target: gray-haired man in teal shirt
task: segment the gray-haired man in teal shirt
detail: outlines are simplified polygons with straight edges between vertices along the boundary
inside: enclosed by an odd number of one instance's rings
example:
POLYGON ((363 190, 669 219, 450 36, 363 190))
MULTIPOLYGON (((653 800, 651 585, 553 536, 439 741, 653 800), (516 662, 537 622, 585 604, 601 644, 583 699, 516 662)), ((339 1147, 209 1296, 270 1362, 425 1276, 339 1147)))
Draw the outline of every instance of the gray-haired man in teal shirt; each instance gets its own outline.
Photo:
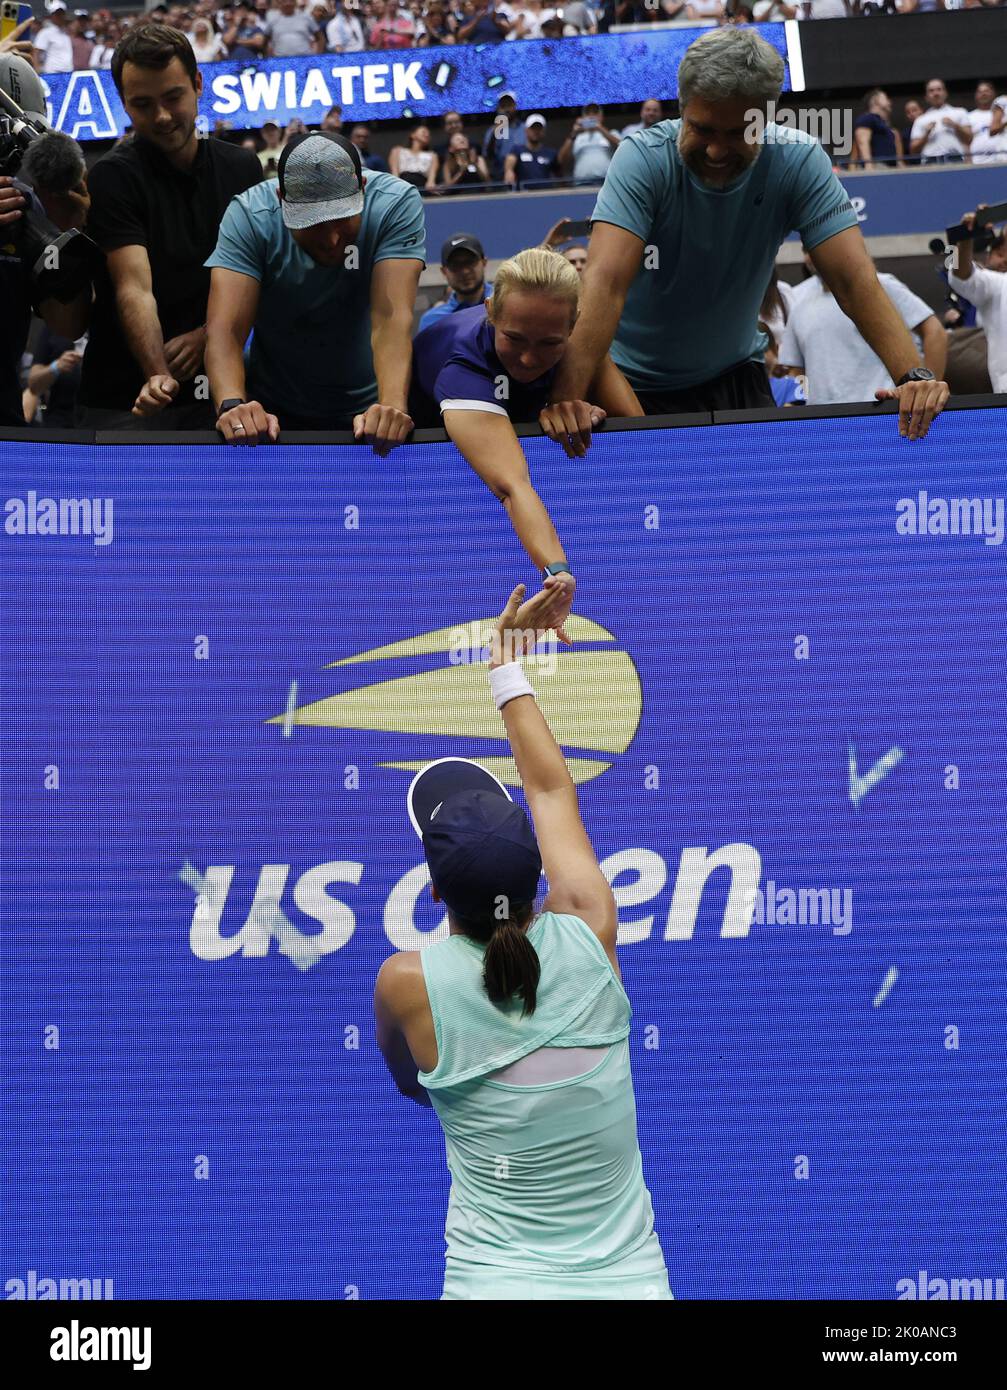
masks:
POLYGON ((690 46, 678 70, 681 119, 660 122, 620 142, 597 201, 579 319, 539 422, 570 456, 582 456, 591 441, 590 406, 582 397, 607 351, 636 392, 642 415, 774 405, 761 356, 767 340, 758 328, 759 309, 782 240, 796 229, 820 276, 885 366, 895 385, 877 395, 899 400, 901 434, 921 439, 948 397, 948 387, 923 366, 912 338, 879 283, 849 199, 821 145, 807 133, 766 119, 782 88, 784 58, 752 30, 727 27, 706 34, 690 46))

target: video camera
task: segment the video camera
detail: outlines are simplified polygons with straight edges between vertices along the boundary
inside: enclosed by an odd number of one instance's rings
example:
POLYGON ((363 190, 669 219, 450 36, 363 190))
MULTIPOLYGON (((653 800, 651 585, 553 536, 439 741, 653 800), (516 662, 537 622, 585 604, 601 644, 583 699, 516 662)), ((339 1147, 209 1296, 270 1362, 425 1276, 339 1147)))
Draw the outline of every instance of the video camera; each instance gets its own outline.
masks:
MULTIPOLYGON (((15 53, 0 55, 0 174, 12 177, 15 186, 27 200, 20 219, 4 230, 4 235, 15 247, 30 278, 33 304, 50 298, 62 303, 72 302, 91 281, 103 258, 97 245, 79 229, 62 230, 49 219, 35 189, 16 177, 26 153, 36 142, 50 140, 54 135, 45 114, 44 92, 32 66, 15 53)), ((66 168, 66 188, 58 185, 43 190, 54 194, 71 192, 75 169, 55 150, 54 169, 66 168)), ((66 144, 65 137, 59 136, 59 144, 66 144)))
POLYGON ((993 225, 1007 218, 1007 202, 984 207, 976 212, 974 228, 969 230, 963 222, 946 229, 947 242, 950 246, 969 239, 973 242, 973 252, 981 252, 989 249, 997 238, 993 225))

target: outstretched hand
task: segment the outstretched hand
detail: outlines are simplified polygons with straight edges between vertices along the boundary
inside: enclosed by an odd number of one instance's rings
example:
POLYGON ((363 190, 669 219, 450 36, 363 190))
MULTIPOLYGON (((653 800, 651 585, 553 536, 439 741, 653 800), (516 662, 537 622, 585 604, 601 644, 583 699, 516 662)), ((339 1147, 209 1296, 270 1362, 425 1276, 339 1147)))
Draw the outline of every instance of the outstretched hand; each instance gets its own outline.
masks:
POLYGON ((569 608, 567 597, 567 586, 549 583, 532 598, 524 602, 525 584, 519 584, 515 587, 492 632, 490 665, 491 669, 515 660, 533 649, 538 641, 551 630, 556 629, 563 640, 569 641, 561 627, 562 620, 569 608))

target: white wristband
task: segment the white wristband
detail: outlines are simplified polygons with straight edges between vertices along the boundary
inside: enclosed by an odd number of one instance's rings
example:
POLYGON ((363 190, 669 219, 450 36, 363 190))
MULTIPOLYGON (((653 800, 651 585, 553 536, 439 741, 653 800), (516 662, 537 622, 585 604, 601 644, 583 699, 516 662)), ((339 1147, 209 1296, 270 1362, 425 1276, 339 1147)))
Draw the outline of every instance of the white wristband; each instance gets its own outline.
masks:
POLYGON ((520 662, 514 661, 489 670, 490 687, 499 711, 508 701, 522 695, 534 695, 535 693, 525 674, 520 662))

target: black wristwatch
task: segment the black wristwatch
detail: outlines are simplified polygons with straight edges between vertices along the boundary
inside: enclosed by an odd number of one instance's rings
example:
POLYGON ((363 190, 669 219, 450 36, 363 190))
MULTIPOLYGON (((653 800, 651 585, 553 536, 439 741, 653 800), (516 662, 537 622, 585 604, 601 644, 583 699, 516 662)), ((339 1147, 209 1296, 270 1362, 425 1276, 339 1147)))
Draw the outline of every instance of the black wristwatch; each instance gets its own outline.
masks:
POLYGON ((229 398, 222 401, 217 409, 216 418, 219 419, 223 413, 237 406, 247 403, 243 398, 229 398))
POLYGON ((542 578, 543 580, 560 572, 565 572, 573 574, 569 564, 565 562, 557 562, 544 566, 542 572, 542 578))
POLYGON ((924 367, 925 368, 914 368, 907 372, 895 385, 898 387, 913 381, 924 381, 937 379, 934 372, 924 367))

